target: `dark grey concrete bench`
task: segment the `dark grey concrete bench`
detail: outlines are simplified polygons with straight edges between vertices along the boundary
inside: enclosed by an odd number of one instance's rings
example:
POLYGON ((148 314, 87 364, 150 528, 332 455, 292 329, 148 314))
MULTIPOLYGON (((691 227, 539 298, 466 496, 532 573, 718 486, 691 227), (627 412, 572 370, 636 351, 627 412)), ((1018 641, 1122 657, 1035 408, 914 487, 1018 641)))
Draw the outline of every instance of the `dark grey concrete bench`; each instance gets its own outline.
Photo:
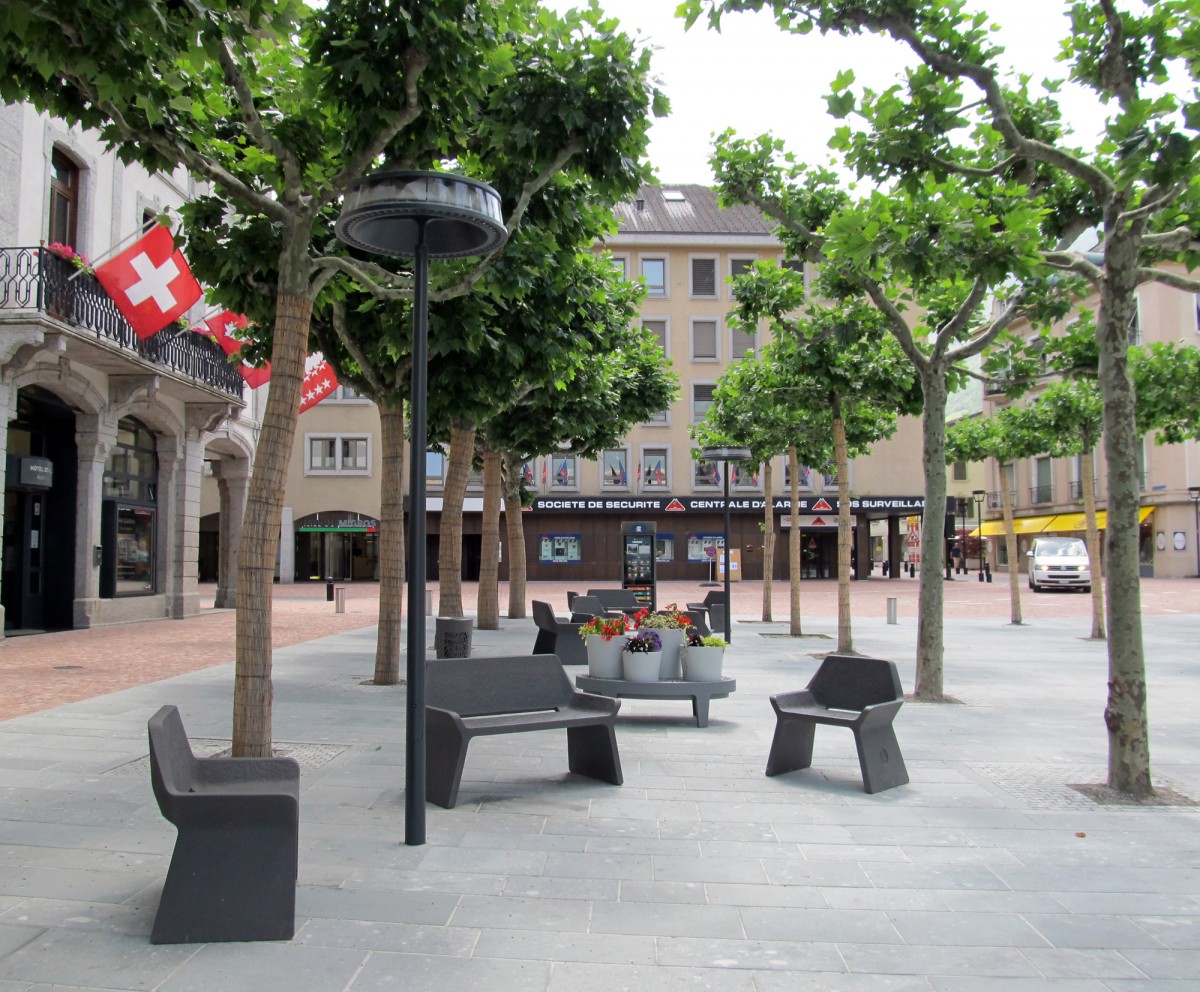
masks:
POLYGON ((575 622, 564 621, 557 618, 549 604, 539 601, 532 601, 532 616, 538 631, 532 653, 536 655, 541 654, 553 654, 558 656, 563 664, 586 664, 588 660, 585 641, 580 637, 579 630, 585 621, 575 622))
POLYGON ((853 733, 866 793, 874 793, 907 783, 909 779, 892 723, 903 702, 903 692, 895 663, 880 659, 831 654, 825 658, 805 690, 771 696, 770 701, 776 713, 777 722, 765 773, 770 776, 811 767, 815 727, 819 724, 847 727, 853 733))
POLYGON ((619 701, 574 690, 559 658, 551 654, 515 657, 487 657, 438 661, 427 664, 426 685, 426 799, 443 808, 455 807, 469 743, 474 737, 538 730, 567 729, 568 768, 574 773, 620 785, 623 780, 615 733, 619 701))
POLYGON ((298 855, 299 765, 294 758, 195 758, 176 706, 163 706, 148 722, 152 789, 163 816, 177 827, 178 834, 150 938, 154 944, 289 939, 294 935, 298 855))
POLYGON ((633 591, 625 589, 587 589, 587 596, 596 598, 606 610, 623 612, 627 614, 632 614, 640 611, 645 605, 637 597, 633 591))

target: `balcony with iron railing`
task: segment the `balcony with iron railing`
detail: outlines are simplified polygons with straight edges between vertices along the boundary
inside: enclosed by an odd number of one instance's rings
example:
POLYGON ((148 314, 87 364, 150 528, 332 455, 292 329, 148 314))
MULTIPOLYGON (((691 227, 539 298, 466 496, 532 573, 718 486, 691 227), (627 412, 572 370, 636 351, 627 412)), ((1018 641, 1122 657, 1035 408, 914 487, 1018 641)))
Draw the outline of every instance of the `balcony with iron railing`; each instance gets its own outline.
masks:
POLYGON ((43 247, 0 248, 0 314, 24 311, 42 313, 67 325, 75 335, 87 338, 136 356, 178 377, 188 379, 240 399, 243 391, 243 379, 220 347, 206 335, 169 328, 145 340, 139 340, 94 275, 80 272, 70 263, 43 247))
POLYGON ((1031 487, 1029 491, 1030 495, 1030 501, 1033 505, 1050 503, 1053 502, 1053 487, 1049 484, 1044 484, 1031 487))

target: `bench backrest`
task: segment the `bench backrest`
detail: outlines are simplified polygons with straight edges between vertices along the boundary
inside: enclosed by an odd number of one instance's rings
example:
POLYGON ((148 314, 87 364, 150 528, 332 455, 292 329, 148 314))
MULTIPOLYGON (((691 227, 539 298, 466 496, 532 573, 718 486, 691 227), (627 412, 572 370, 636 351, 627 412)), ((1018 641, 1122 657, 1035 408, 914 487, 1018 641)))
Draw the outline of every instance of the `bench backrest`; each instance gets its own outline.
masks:
POLYGON ((637 607, 641 605, 634 591, 623 589, 589 589, 586 595, 596 598, 605 609, 620 609, 628 607, 637 607))
POLYGON ((554 633, 558 632, 558 621, 554 614, 551 606, 544 602, 533 600, 531 604, 532 608, 532 615, 536 626, 540 629, 554 633))
POLYGON ((818 703, 829 708, 860 710, 867 706, 903 698, 903 692, 895 662, 880 659, 833 654, 824 659, 808 686, 818 703))
POLYGON ((189 743, 177 707, 165 704, 148 720, 149 755, 150 759, 152 788, 161 810, 166 816, 173 797, 188 793, 196 774, 196 760, 189 743))
POLYGON ((568 704, 576 692, 557 655, 541 655, 432 660, 426 664, 426 705, 452 711, 463 717, 557 709, 568 704))
POLYGON ((602 616, 605 612, 605 607, 595 596, 576 596, 571 608, 572 612, 572 622, 582 622, 588 617, 602 616), (584 620, 576 621, 576 616, 584 617, 584 620))
POLYGON ((703 601, 705 608, 710 608, 715 604, 723 605, 725 602, 725 596, 724 592, 710 591, 705 596, 703 601))

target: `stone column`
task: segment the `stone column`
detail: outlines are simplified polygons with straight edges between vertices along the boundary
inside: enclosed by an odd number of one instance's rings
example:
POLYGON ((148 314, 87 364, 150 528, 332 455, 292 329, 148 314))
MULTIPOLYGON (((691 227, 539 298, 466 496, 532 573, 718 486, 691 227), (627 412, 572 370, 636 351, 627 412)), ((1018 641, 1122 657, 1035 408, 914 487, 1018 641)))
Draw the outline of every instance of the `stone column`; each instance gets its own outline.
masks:
POLYGON ((219 498, 219 537, 218 581, 214 605, 219 608, 234 608, 236 604, 237 576, 237 558, 250 479, 250 463, 245 459, 212 461, 213 474, 217 482, 219 498))
POLYGON ((281 584, 293 584, 295 580, 295 521, 293 508, 285 505, 282 509, 280 529, 280 537, 278 554, 279 572, 279 580, 281 584))
POLYGON ((169 617, 178 619, 199 614, 198 568, 200 504, 204 446, 196 429, 189 427, 181 438, 161 437, 160 442, 159 477, 160 481, 159 513, 167 517, 168 527, 160 526, 160 534, 166 531, 169 536, 159 560, 165 563, 167 579, 163 589, 167 596, 167 612, 169 617))
POLYGON ((116 440, 117 422, 115 417, 104 415, 79 415, 76 421, 76 438, 78 473, 76 492, 76 558, 73 622, 75 628, 91 628, 98 620, 100 609, 99 586, 100 568, 93 550, 101 547, 101 510, 103 494, 103 475, 108 454, 116 440))
MULTIPOLYGON (((9 382, 0 377, 0 416, 3 416, 3 427, 0 431, 0 492, 4 491, 6 484, 7 440, 7 424, 15 418, 17 402, 18 390, 9 382)), ((5 623, 5 614, 3 606, 0 602, 0 638, 4 637, 5 623)), ((0 544, 0 574, 3 574, 4 558, 3 544, 0 544)), ((6 575, 2 581, 9 581, 6 575)))

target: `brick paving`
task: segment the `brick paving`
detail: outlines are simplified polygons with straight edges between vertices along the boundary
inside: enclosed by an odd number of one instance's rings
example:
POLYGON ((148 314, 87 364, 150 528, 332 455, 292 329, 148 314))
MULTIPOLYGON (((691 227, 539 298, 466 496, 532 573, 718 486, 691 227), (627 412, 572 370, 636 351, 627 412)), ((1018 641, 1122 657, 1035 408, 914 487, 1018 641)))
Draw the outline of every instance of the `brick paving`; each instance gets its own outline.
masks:
MULTIPOLYGON (((215 585, 201 585, 201 615, 178 621, 154 621, 10 638, 0 642, 0 721, 224 663, 234 659, 235 611, 213 609, 215 585)), ((324 583, 276 586, 272 610, 273 645, 278 648, 376 624, 378 617, 378 584, 368 583, 346 584, 346 612, 338 615, 327 601, 324 583)), ((1004 575, 982 584, 973 576, 959 576, 945 584, 945 616, 956 619, 1009 617, 1009 588, 1004 575)), ((918 582, 914 577, 889 580, 877 577, 852 584, 852 603, 855 616, 884 617, 887 598, 896 598, 898 617, 912 619, 917 613, 918 582)), ((1142 584, 1143 614, 1160 615, 1200 612, 1200 582, 1194 579, 1147 579, 1142 584)), ((1035 594, 1021 586, 1023 622, 1079 617, 1083 637, 1090 632, 1090 596, 1074 593, 1035 594)), ((836 616, 836 582, 808 579, 801 584, 802 625, 836 616)), ((527 600, 545 599, 562 615, 567 612, 566 590, 617 584, 609 580, 570 579, 564 582, 529 582, 527 600)), ((733 616, 745 620, 762 619, 762 582, 750 581, 732 584, 733 616)), ((659 605, 697 601, 708 591, 697 582, 677 581, 659 584, 659 605)), ((774 581, 771 618, 777 622, 789 619, 789 590, 786 582, 774 581)), ((477 583, 463 583, 463 605, 468 614, 476 610, 477 583)), ((501 611, 507 607, 507 586, 501 584, 501 611)), ((438 586, 430 583, 435 610, 438 602, 438 586)))

